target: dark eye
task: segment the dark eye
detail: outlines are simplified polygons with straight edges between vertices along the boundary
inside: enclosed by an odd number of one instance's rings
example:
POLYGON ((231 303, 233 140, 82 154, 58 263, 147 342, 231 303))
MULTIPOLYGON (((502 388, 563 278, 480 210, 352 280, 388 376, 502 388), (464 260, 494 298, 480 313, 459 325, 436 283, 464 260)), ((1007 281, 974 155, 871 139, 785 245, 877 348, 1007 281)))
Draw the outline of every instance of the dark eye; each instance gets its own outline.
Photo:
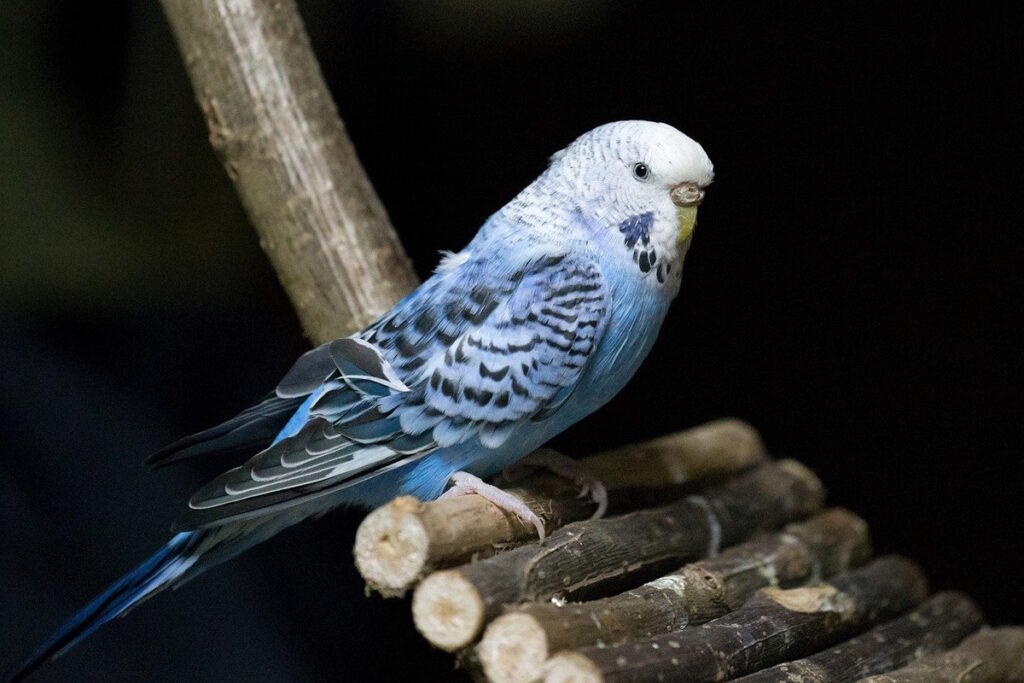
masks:
POLYGON ((635 163, 632 170, 635 178, 639 180, 645 180, 649 177, 650 173, 648 166, 642 163, 635 163))

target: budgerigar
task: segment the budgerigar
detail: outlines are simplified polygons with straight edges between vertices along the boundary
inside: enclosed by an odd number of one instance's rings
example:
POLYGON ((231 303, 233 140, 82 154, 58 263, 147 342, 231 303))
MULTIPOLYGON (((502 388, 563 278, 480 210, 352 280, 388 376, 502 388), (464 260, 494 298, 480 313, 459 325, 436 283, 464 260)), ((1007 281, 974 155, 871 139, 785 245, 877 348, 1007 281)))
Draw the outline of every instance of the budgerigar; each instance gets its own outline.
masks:
MULTIPOLYGON (((630 378, 651 349, 670 304, 680 289, 683 261, 691 241, 698 207, 713 176, 712 164, 700 145, 668 124, 628 120, 597 127, 552 156, 545 172, 487 221, 464 250, 445 255, 433 276, 363 332, 317 347, 300 357, 271 395, 226 423, 182 440, 151 457, 154 466, 213 452, 232 451, 250 458, 194 494, 171 542, 80 611, 13 674, 19 678, 159 590, 180 584, 303 519, 345 504, 376 506, 402 493, 433 500, 454 480, 457 491, 496 492, 479 479, 496 474, 608 401, 630 378)), ((536 524, 527 507, 512 509, 536 524)))

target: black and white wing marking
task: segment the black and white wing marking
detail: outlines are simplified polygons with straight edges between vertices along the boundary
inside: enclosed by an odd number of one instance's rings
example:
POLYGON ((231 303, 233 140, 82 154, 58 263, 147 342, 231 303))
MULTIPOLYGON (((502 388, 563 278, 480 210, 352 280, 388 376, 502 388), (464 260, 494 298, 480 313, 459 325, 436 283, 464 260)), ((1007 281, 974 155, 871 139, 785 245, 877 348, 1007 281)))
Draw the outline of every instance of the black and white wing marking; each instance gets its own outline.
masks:
POLYGON ((323 489, 330 480, 347 481, 369 470, 377 470, 425 446, 426 438, 414 445, 408 440, 400 443, 396 420, 388 420, 388 415, 410 390, 372 345, 358 338, 343 338, 307 352, 305 358, 314 361, 307 369, 309 379, 303 379, 292 371, 282 382, 285 395, 311 393, 313 397, 307 421, 295 434, 281 439, 246 462, 216 478, 197 492, 189 502, 190 511, 179 523, 182 528, 207 525, 263 513, 271 508, 323 489), (304 390, 318 376, 322 376, 312 393, 304 390), (330 358, 330 369, 321 361, 330 358))
POLYGON ((447 447, 477 434, 485 447, 500 447, 512 430, 527 420, 543 419, 553 414, 572 393, 605 328, 609 302, 604 280, 596 263, 565 257, 552 257, 525 276, 510 298, 495 310, 484 323, 467 330, 427 365, 421 405, 404 405, 399 418, 404 431, 416 434, 430 429, 438 446, 447 447))
POLYGON ((558 256, 541 259, 490 288, 486 280, 468 279, 464 288, 458 280, 421 301, 414 300, 404 307, 404 323, 390 325, 387 337, 388 317, 367 332, 368 339, 346 338, 310 351, 302 369, 286 377, 279 392, 302 394, 327 371, 327 380, 317 387, 305 426, 210 483, 194 495, 182 528, 215 524, 260 515, 366 480, 378 473, 416 460, 434 451, 479 436, 482 445, 492 449, 502 444, 516 426, 551 415, 572 392, 603 331, 610 302, 600 271, 594 263, 558 256), (429 315, 436 332, 406 341, 405 328, 427 327, 420 322, 429 315), (385 354, 407 369, 402 380, 385 354))
POLYGON ((305 353, 294 364, 275 389, 259 403, 244 410, 233 418, 198 433, 182 438, 152 454, 145 461, 150 467, 159 468, 189 458, 214 454, 221 456, 236 454, 249 454, 268 447, 305 399, 340 370, 336 361, 337 351, 332 355, 332 343, 327 343, 305 353))

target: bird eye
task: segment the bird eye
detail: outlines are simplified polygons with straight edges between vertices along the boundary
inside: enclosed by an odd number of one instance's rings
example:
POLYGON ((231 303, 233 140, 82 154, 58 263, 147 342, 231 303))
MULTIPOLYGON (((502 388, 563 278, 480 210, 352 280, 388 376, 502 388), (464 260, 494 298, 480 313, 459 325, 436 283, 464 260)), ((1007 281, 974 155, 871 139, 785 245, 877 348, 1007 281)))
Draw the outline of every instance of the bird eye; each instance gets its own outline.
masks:
POLYGON ((635 163, 632 169, 634 177, 640 180, 645 180, 649 178, 650 172, 648 166, 642 163, 635 163))

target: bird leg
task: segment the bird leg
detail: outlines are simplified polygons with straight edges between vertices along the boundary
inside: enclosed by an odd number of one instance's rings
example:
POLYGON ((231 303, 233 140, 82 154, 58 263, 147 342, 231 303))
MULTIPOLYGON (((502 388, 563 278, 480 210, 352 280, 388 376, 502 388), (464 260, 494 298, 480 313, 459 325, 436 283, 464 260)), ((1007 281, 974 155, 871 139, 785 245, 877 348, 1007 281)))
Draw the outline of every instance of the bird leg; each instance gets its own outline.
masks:
POLYGON ((569 480, 580 487, 579 497, 588 496, 598 506, 591 518, 596 519, 602 517, 607 509, 608 503, 607 491, 603 483, 588 472, 574 460, 562 454, 550 449, 544 448, 533 452, 522 459, 506 471, 504 476, 510 479, 510 474, 514 475, 516 470, 526 467, 536 467, 544 469, 569 480))
POLYGON ((469 494, 477 494, 489 501, 500 509, 515 515, 525 523, 532 524, 535 528, 540 540, 544 540, 546 534, 544 524, 538 515, 520 499, 495 486, 486 483, 476 476, 466 472, 459 471, 452 474, 449 480, 452 486, 441 495, 440 499, 469 494))

